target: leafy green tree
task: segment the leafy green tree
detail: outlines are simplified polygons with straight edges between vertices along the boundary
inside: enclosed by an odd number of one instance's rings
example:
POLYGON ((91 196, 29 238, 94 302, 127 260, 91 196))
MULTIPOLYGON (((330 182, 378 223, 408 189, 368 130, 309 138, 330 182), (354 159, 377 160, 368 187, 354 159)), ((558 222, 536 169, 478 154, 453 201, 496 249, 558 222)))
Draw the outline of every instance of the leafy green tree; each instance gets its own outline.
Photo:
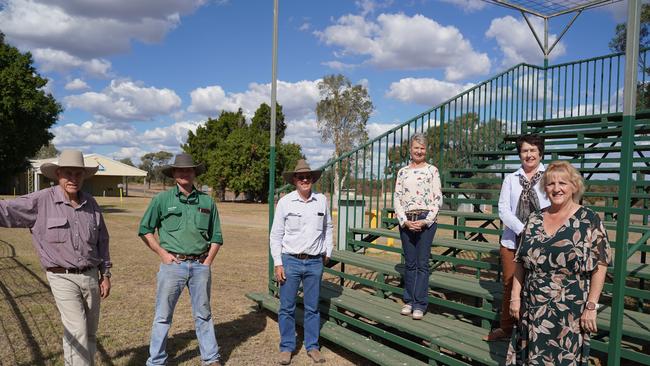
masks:
MULTIPOLYGON (((230 171, 234 173, 229 177, 228 186, 235 194, 244 193, 248 201, 266 202, 268 197, 269 181, 269 176, 268 172, 270 152, 270 135, 267 122, 266 129, 260 128, 259 119, 254 118, 249 126, 245 126, 231 133, 224 146, 224 156, 230 164, 230 171)), ((281 172, 293 168, 298 159, 303 158, 300 146, 296 144, 285 144, 278 140, 276 159, 276 186, 282 185, 281 172)), ((254 114, 258 117, 271 110, 267 105, 262 104, 254 114)), ((280 114, 276 117, 278 121, 284 121, 284 115, 280 114)), ((281 112, 281 107, 277 109, 281 112)))
MULTIPOLYGON (((265 103, 262 103, 255 113, 251 121, 251 126, 254 130, 266 132, 270 134, 271 116, 271 107, 265 103)), ((282 106, 276 103, 276 144, 283 139, 286 130, 285 117, 282 110, 282 106)))
MULTIPOLYGON (((317 123, 322 141, 334 143, 334 158, 336 159, 359 144, 365 142, 368 137, 366 128, 367 122, 374 108, 373 104, 365 87, 361 85, 353 85, 344 75, 326 75, 318 85, 321 99, 316 105, 317 123)), ((334 181, 345 180, 349 169, 349 158, 338 166, 342 169, 334 169, 334 181)), ((334 195, 333 200, 337 202, 339 195, 338 184, 334 184, 334 195)))
POLYGON ((223 111, 217 119, 208 119, 204 125, 197 128, 196 133, 189 131, 187 142, 181 146, 185 152, 191 154, 195 161, 204 163, 206 166, 206 172, 199 178, 204 182, 213 188, 216 196, 222 201, 225 197, 225 192, 230 178, 233 174, 223 155, 226 141, 229 135, 235 130, 242 128, 246 126, 245 117, 241 108, 236 112, 223 111))
MULTIPOLYGON (((641 4, 641 11, 639 35, 639 45, 641 49, 650 47, 650 4, 641 4)), ((627 23, 620 23, 616 25, 615 34, 609 43, 610 49, 614 52, 625 52, 626 48, 626 43, 627 23)), ((645 53, 641 52, 639 61, 642 66, 644 64, 643 59, 645 53)))
POLYGON ((29 165, 28 158, 35 156, 41 147, 49 142, 53 136, 48 130, 56 121, 62 109, 51 94, 47 93, 42 89, 47 85, 47 80, 41 77, 33 65, 31 53, 22 53, 17 49, 5 42, 4 34, 0 33, 0 182, 5 182, 14 174, 24 171, 29 165))
MULTIPOLYGON (((471 158, 473 152, 494 149, 502 141, 505 134, 505 122, 494 119, 484 122, 480 120, 480 116, 475 113, 468 113, 460 116, 454 120, 428 128, 425 133, 427 141, 427 158, 429 162, 437 166, 443 172, 457 168, 468 168, 472 166, 471 158)), ((390 149, 388 155, 389 164, 385 172, 389 175, 395 175, 399 169, 407 164, 410 158, 409 145, 409 140, 407 139, 400 144, 390 149)))
POLYGON ((58 156, 60 152, 59 151, 50 141, 46 144, 43 145, 38 151, 34 157, 34 159, 44 159, 53 158, 58 156))
POLYGON ((147 177, 148 187, 150 188, 152 179, 162 183, 164 189, 165 185, 166 177, 162 172, 162 168, 169 163, 170 159, 174 156, 172 153, 165 151, 161 151, 153 153, 147 153, 141 157, 141 163, 138 168, 148 172, 147 177))
MULTIPOLYGON (((249 125, 245 123, 245 118, 241 109, 237 112, 222 112, 217 120, 210 119, 194 133, 188 133, 188 139, 186 144, 182 146, 185 151, 193 155, 196 160, 204 162, 207 166, 207 171, 201 178, 211 186, 219 199, 224 200, 226 189, 231 189, 236 196, 243 192, 248 200, 266 202, 269 186, 268 164, 270 152, 270 107, 263 103, 256 111, 249 125)), ((282 183, 280 172, 293 167, 302 154, 300 146, 296 144, 286 144, 281 142, 286 127, 282 107, 277 105, 276 127, 279 137, 277 143, 276 186, 282 183)))
MULTIPOLYGON (((650 4, 641 4, 641 11, 639 35, 639 46, 641 50, 645 49, 650 47, 650 4)), ((625 52, 626 48, 627 23, 621 23, 616 26, 615 34, 609 43, 610 49, 614 52, 625 52)), ((637 110, 650 108, 650 84, 646 83, 638 82, 637 87, 637 110)), ((646 61, 647 52, 640 51, 639 56, 639 66, 646 74, 650 74, 650 66, 647 66, 646 61)))
POLYGON ((135 165, 132 160, 133 159, 126 157, 128 158, 125 158, 119 159, 119 163, 120 162, 127 165, 135 167, 135 165))

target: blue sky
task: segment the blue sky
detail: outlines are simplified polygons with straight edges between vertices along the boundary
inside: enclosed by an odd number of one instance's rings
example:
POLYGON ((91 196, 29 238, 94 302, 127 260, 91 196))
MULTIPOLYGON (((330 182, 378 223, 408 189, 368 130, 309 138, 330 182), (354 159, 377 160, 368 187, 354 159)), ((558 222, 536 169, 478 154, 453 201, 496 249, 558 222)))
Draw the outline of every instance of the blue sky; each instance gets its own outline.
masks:
MULTIPOLYGON (((273 0, 115 0, 109 1, 71 0, 0 0, 0 28, 9 43, 33 54, 39 72, 50 80, 47 88, 66 109, 52 130, 57 148, 77 148, 118 158, 131 157, 135 162, 144 153, 161 150, 178 152, 187 135, 209 117, 216 117, 223 110, 236 110, 240 106, 249 117, 259 105, 270 100, 273 0)), ((370 136, 374 136, 518 62, 543 64, 542 54, 519 12, 476 0, 330 0, 326 1, 280 0, 279 36, 278 99, 284 108, 288 126, 285 140, 300 143, 311 164, 320 165, 332 155, 332 145, 321 142, 316 127, 314 109, 319 98, 317 84, 325 74, 342 73, 355 83, 366 85, 376 108, 367 126, 370 136)), ((552 53, 551 64, 609 53, 608 44, 614 33, 615 25, 625 20, 626 1, 584 12, 552 53)), ((559 34, 569 18, 565 16, 550 20, 552 38, 559 34)), ((535 18, 534 25, 541 27, 541 20, 535 18)))

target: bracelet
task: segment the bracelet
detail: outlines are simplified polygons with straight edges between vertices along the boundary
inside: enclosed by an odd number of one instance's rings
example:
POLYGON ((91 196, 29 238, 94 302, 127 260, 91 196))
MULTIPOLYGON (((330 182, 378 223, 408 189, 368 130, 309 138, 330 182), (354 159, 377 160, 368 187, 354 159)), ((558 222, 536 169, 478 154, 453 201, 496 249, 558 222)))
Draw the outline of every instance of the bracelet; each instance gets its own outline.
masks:
POLYGON ((510 299, 510 301, 511 303, 516 301, 520 301, 522 299, 518 298, 516 299, 510 299))

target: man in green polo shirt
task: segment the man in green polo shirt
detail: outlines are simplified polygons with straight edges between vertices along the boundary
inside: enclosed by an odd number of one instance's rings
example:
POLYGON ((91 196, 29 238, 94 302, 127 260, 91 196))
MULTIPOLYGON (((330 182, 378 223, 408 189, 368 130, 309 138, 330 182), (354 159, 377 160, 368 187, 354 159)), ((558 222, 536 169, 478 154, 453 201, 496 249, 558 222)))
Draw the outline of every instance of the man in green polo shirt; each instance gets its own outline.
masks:
POLYGON ((189 290, 196 331, 202 360, 204 365, 220 365, 220 357, 210 307, 211 272, 210 267, 223 241, 218 213, 214 201, 207 195, 197 190, 193 185, 196 177, 205 171, 204 164, 195 164, 189 154, 180 154, 175 157, 174 164, 164 167, 162 172, 176 181, 176 187, 155 196, 152 200, 140 223, 139 235, 151 250, 160 256, 161 262, 157 278, 157 296, 150 345, 150 355, 146 365, 165 365, 168 357, 165 348, 168 332, 171 325, 174 308, 185 285, 189 290), (158 229, 158 240, 153 234, 158 229))

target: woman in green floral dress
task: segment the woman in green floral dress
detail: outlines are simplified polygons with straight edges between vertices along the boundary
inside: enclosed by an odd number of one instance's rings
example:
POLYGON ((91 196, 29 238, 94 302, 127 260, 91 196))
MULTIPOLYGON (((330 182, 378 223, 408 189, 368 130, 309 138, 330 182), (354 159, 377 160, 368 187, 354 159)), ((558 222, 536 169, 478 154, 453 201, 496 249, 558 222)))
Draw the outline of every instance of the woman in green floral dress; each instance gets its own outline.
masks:
POLYGON ((568 162, 553 162, 548 166, 542 182, 546 194, 551 202, 551 207, 530 215, 515 257, 516 267, 510 303, 510 313, 520 322, 513 333, 507 355, 507 365, 587 365, 589 356, 589 334, 597 331, 596 321, 598 302, 603 285, 607 266, 611 260, 610 247, 605 229, 598 215, 594 211, 577 204, 584 190, 584 183, 579 173, 568 162))

